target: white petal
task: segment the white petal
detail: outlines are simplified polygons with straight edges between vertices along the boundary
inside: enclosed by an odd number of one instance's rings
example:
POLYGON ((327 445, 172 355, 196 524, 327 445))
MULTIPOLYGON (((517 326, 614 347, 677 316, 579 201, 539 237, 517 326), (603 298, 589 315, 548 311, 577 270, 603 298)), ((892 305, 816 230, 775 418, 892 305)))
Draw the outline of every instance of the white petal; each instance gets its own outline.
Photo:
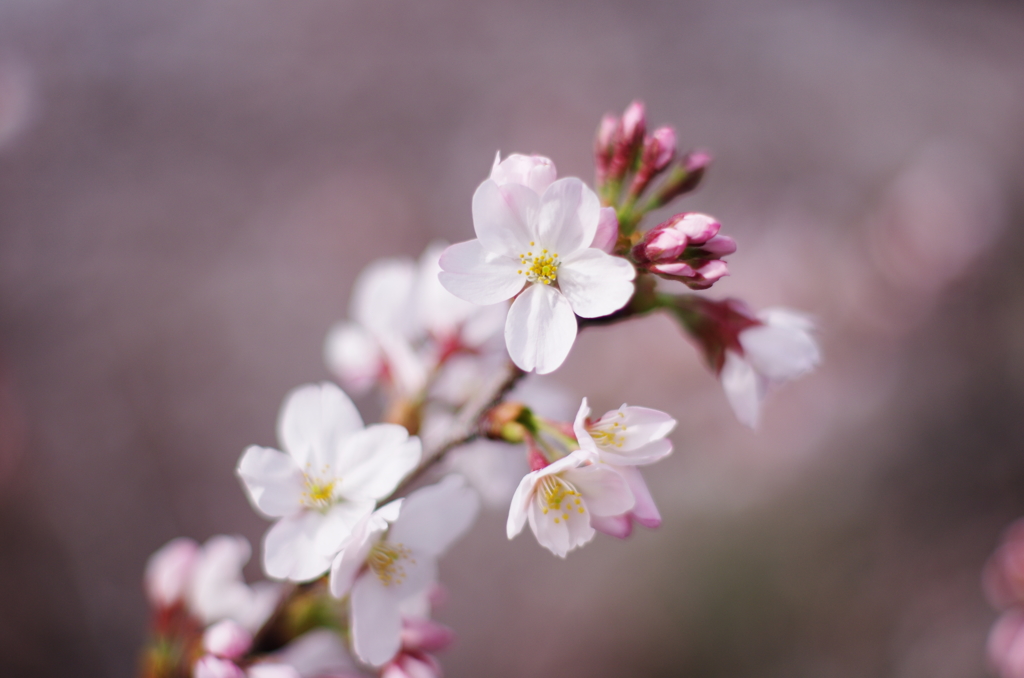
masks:
POLYGON ((635 467, 618 467, 614 469, 626 480, 635 499, 635 504, 631 511, 632 518, 649 529, 661 526, 661 516, 639 469, 635 467))
POLYGON ((532 500, 537 478, 536 473, 528 473, 520 482, 511 501, 506 528, 507 538, 511 540, 520 533, 527 521, 528 510, 532 500))
POLYGON ((568 552, 589 542, 594 537, 594 530, 590 525, 588 516, 570 511, 560 513, 553 511, 544 514, 540 499, 536 499, 530 503, 528 510, 528 518, 532 529, 539 544, 543 546, 559 557, 565 557, 568 552))
POLYGON ((356 581, 351 593, 350 610, 352 640, 355 653, 361 660, 375 666, 381 666, 396 655, 400 647, 401 622, 398 599, 386 589, 372 572, 367 572, 356 581))
MULTIPOLYGON (((486 252, 516 258, 527 251, 529 242, 537 240, 534 226, 540 207, 540 196, 529 188, 516 184, 500 186, 492 180, 486 180, 477 188, 472 200, 472 212, 475 232, 486 252)), ((442 259, 442 268, 448 269, 442 259)))
POLYGON ((820 363, 820 352, 816 342, 808 331, 788 326, 757 325, 741 332, 739 338, 747 360, 755 370, 772 381, 777 382, 789 381, 804 375, 820 363))
POLYGON ((389 540, 436 557, 446 551, 472 524, 479 509, 479 499, 475 491, 469 487, 461 476, 449 475, 439 483, 419 489, 408 496, 402 508, 401 513, 389 532, 389 540))
POLYGON ((616 213, 614 207, 602 207, 600 210, 598 224, 594 239, 589 246, 600 250, 610 254, 614 251, 618 238, 619 226, 616 213))
POLYGON ((586 505, 586 509, 597 516, 619 515, 629 510, 634 506, 635 500, 624 478, 607 465, 591 464, 566 471, 561 475, 575 486, 580 492, 586 505))
POLYGON ((478 305, 489 305, 510 299, 521 290, 526 281, 526 277, 516 272, 521 269, 519 257, 514 258, 501 254, 490 253, 485 250, 480 240, 471 240, 450 246, 441 256, 440 263, 442 270, 438 275, 439 281, 447 291, 459 298, 478 305))
POLYGON ((369 389, 381 375, 383 368, 382 358, 378 342, 371 334, 360 325, 350 322, 340 322, 331 327, 325 340, 324 351, 325 362, 329 370, 353 393, 362 393, 369 389))
POLYGON ((267 517, 280 517, 295 514, 303 509, 302 496, 305 480, 304 475, 293 457, 273 449, 254 446, 250 446, 242 455, 236 471, 244 485, 250 500, 254 507, 267 517))
POLYGON ((331 564, 331 557, 326 557, 320 553, 316 547, 316 537, 323 516, 316 511, 308 511, 293 517, 283 518, 273 525, 264 536, 263 545, 263 559, 264 571, 269 577, 297 581, 308 581, 316 578, 328 570, 331 564))
POLYGON ((268 656, 270 660, 293 667, 304 678, 315 678, 328 675, 355 675, 353 662, 339 634, 334 630, 321 627, 307 632, 293 640, 280 650, 268 656))
POLYGON ((345 545, 352 536, 354 529, 373 512, 375 502, 369 501, 360 502, 346 501, 330 507, 324 514, 317 529, 315 544, 317 551, 322 555, 328 558, 333 558, 345 545))
POLYGON ((152 604, 162 607, 168 607, 179 601, 185 595, 199 552, 199 546, 194 540, 187 538, 175 538, 151 555, 146 564, 144 582, 146 594, 152 604))
POLYGON ((757 374, 751 365, 734 351, 726 351, 723 367, 719 376, 727 398, 738 420, 745 425, 751 428, 756 428, 758 423, 760 411, 760 403, 764 396, 766 388, 766 381, 757 374))
POLYGON ((449 337, 457 334, 459 326, 476 310, 476 305, 457 297, 444 288, 437 277, 441 270, 439 258, 449 245, 442 241, 435 240, 430 243, 419 259, 417 285, 415 292, 417 302, 415 310, 419 324, 435 336, 449 337))
POLYGON ((365 564, 365 560, 371 549, 384 533, 385 529, 377 525, 375 530, 371 520, 369 516, 353 529, 352 539, 345 546, 335 557, 332 563, 329 580, 330 590, 333 596, 340 598, 347 594, 353 585, 356 578, 365 564))
POLYGON ((510 356, 517 366, 526 371, 536 370, 540 374, 552 372, 564 362, 574 342, 577 330, 576 319, 570 304, 559 291, 546 285, 536 284, 530 286, 513 301, 506 320, 505 333, 506 343, 510 356))
POLYGON ((574 312, 582 317, 591 318, 605 316, 623 307, 630 299, 633 293, 635 273, 633 266, 625 258, 613 256, 594 248, 588 248, 565 259, 558 270, 558 285, 569 301, 574 312))
POLYGON ((324 464, 328 464, 340 442, 351 433, 362 428, 362 420, 355 406, 345 393, 333 384, 325 382, 321 384, 310 384, 295 389, 286 397, 278 423, 278 435, 283 447, 296 461, 301 469, 308 465, 318 473, 324 464))
POLYGON ((593 242, 597 229, 599 218, 600 205, 596 195, 577 178, 570 177, 556 181, 548 187, 543 196, 541 203, 537 230, 539 243, 544 247, 564 258, 588 246, 593 242))
POLYGON ((339 490, 344 497, 378 500, 390 494, 402 479, 418 465, 422 454, 422 447, 418 437, 409 437, 405 427, 393 424, 374 424, 350 437, 339 455, 338 465, 340 477, 339 490))
POLYGON ((511 183, 524 185, 540 195, 556 180, 557 176, 556 168, 551 160, 542 156, 529 156, 518 154, 509 155, 504 161, 500 160, 500 152, 492 169, 490 178, 500 185, 511 183))
POLYGON ((387 258, 374 261, 363 270, 353 285, 351 317, 375 334, 396 334, 413 339, 420 329, 415 324, 414 291, 416 283, 417 266, 410 258, 387 258))
POLYGON ((597 516, 591 516, 590 524, 596 530, 623 540, 632 534, 632 521, 627 513, 626 515, 601 517, 597 516))
POLYGON ((283 663, 265 662, 250 665, 245 674, 246 678, 303 678, 302 674, 292 666, 283 663))
POLYGON ((218 535, 211 538, 203 545, 195 563, 186 594, 188 608, 202 621, 207 624, 226 618, 234 618, 241 615, 251 603, 252 593, 242 580, 242 569, 249 559, 252 550, 247 540, 239 536, 218 535))
POLYGON ((605 418, 620 411, 625 416, 618 419, 622 426, 626 427, 625 440, 622 451, 636 450, 653 441, 665 438, 676 426, 676 420, 665 412, 645 407, 623 405, 619 410, 606 414, 605 418))
POLYGON ((422 356, 418 355, 409 341, 399 335, 383 335, 378 338, 388 366, 389 374, 395 386, 401 393, 414 396, 420 393, 426 384, 430 367, 422 356))

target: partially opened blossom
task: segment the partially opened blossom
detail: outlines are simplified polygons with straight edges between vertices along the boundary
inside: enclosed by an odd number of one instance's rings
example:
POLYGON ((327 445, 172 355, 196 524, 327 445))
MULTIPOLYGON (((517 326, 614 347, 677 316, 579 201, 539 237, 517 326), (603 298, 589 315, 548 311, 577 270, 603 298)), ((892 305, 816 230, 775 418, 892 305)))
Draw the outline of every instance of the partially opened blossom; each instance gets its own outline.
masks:
POLYGON ((609 315, 625 305, 632 295, 635 270, 627 260, 613 256, 594 245, 601 216, 599 198, 577 178, 558 179, 545 186, 548 176, 545 172, 541 181, 531 171, 523 183, 516 182, 523 172, 505 172, 502 168, 523 156, 511 156, 492 169, 492 177, 482 183, 473 196, 473 221, 477 239, 455 244, 442 254, 440 281, 450 292, 465 300, 485 306, 514 298, 505 322, 505 341, 511 358, 522 370, 548 373, 560 366, 570 351, 577 332, 576 316, 591 318, 609 315))
POLYGON ((376 511, 362 522, 345 548, 336 558, 331 568, 330 589, 334 596, 350 595, 350 624, 354 654, 369 664, 380 666, 392 659, 400 649, 402 625, 401 603, 421 593, 436 580, 437 558, 472 525, 479 507, 478 495, 458 476, 450 475, 437 484, 423 488, 376 511))
POLYGON ((183 600, 191 580, 194 567, 200 551, 199 546, 194 540, 186 538, 176 538, 162 547, 151 556, 147 562, 144 578, 144 587, 151 604, 158 608, 168 608, 183 600))
POLYGON ((634 521, 651 529, 660 525, 661 517, 640 471, 635 466, 651 464, 669 455, 672 451, 672 443, 667 437, 678 422, 666 413, 648 408, 624 405, 617 409, 606 413, 596 421, 589 421, 590 408, 585 397, 573 426, 580 448, 594 454, 598 461, 605 463, 625 480, 635 499, 634 507, 620 515, 592 517, 591 524, 595 529, 620 538, 630 535, 634 521))
POLYGON ((575 548, 585 544, 593 538, 595 532, 590 522, 593 516, 604 517, 621 515, 634 507, 635 499, 623 477, 607 465, 599 463, 591 452, 581 449, 570 454, 526 475, 519 484, 511 504, 506 528, 508 539, 515 538, 528 521, 539 543, 556 555, 562 557, 575 548))
POLYGON ((253 446, 247 449, 240 460, 237 471, 256 510, 277 521, 264 537, 263 562, 265 572, 271 577, 305 582, 323 574, 361 520, 371 513, 377 501, 391 493, 401 480, 418 465, 421 455, 420 439, 410 436, 403 426, 382 423, 366 427, 351 400, 336 386, 326 383, 300 387, 287 396, 279 419, 278 436, 285 451, 253 446))
POLYGON ((439 241, 430 244, 417 262, 407 258, 388 258, 374 261, 360 273, 353 288, 349 320, 336 323, 329 331, 324 348, 327 365, 345 387, 356 393, 364 392, 378 382, 385 381, 401 396, 415 396, 425 388, 432 372, 452 354, 460 350, 478 350, 502 331, 506 309, 476 306, 453 295, 438 282, 439 258, 447 245, 439 241))
POLYGON ((281 591, 280 585, 272 582, 259 582, 251 586, 247 585, 243 576, 243 568, 251 556, 251 546, 244 537, 238 536, 217 535, 206 541, 198 553, 186 590, 186 600, 189 611, 205 625, 227 619, 234 621, 252 634, 260 628, 276 607, 281 591))
POLYGON ((757 317, 758 323, 740 331, 738 335, 739 350, 726 350, 720 378, 728 400, 739 421, 755 429, 759 420, 761 403, 770 390, 784 383, 804 376, 821 362, 820 350, 813 334, 813 323, 804 315, 782 307, 763 310, 757 317))

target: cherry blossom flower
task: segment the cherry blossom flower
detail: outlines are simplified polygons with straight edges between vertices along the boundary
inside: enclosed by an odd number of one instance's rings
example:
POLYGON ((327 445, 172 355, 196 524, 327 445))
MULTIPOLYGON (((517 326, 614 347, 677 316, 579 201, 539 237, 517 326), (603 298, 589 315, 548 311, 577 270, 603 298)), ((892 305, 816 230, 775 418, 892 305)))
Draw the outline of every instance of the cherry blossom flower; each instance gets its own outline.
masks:
POLYGON ((515 538, 528 521, 539 543, 559 557, 565 557, 568 552, 589 542, 594 537, 594 529, 591 524, 592 516, 604 517, 621 515, 633 508, 635 500, 624 478, 605 464, 598 464, 594 454, 580 448, 570 454, 526 475, 520 483, 512 500, 506 528, 508 539, 515 538))
POLYGON ((300 387, 287 396, 280 415, 278 435, 285 452, 251 445, 241 457, 237 470, 253 506, 265 516, 278 519, 264 537, 263 562, 265 572, 272 578, 308 581, 323 574, 359 522, 373 511, 376 501, 390 494, 400 482, 419 462, 422 453, 419 438, 409 436, 404 427, 391 424, 377 424, 366 427, 351 400, 336 386, 328 383, 300 387))
POLYGON ((209 653, 219 657, 235 660, 243 656, 252 646, 253 638, 252 634, 236 622, 228 618, 212 625, 205 630, 202 641, 204 649, 209 653))
POLYGON ((350 311, 352 320, 339 322, 332 327, 325 342, 325 359, 329 368, 352 393, 362 393, 381 380, 389 382, 401 395, 416 395, 425 388, 432 371, 449 356, 460 349, 477 350, 502 330, 505 308, 478 307, 453 295, 440 284, 438 260, 447 244, 434 241, 425 251, 418 262, 405 258, 388 258, 374 261, 361 272, 353 287, 350 311))
POLYGON ((522 370, 549 373, 561 365, 570 351, 577 332, 576 316, 591 318, 609 315, 624 306, 632 296, 635 271, 626 259, 611 255, 594 245, 602 213, 597 196, 578 178, 552 180, 555 168, 545 159, 511 156, 495 166, 490 177, 474 193, 472 210, 476 239, 452 245, 442 254, 440 281, 454 295, 482 306, 514 298, 505 322, 505 342, 512 359, 522 370))
POLYGON ((246 585, 242 570, 251 557, 251 546, 244 537, 238 536, 217 535, 209 539, 199 551, 187 585, 186 600, 188 609, 204 624, 210 624, 226 619, 232 620, 251 633, 260 628, 276 607, 281 591, 280 585, 272 582, 258 582, 252 586, 246 585))
POLYGON ((374 512, 361 523, 346 546, 335 559, 331 569, 330 590, 338 598, 350 594, 350 625, 354 652, 362 661, 381 667, 399 652, 402 626, 401 603, 422 592, 436 581, 437 558, 470 527, 479 508, 479 498, 460 476, 450 475, 437 484, 423 488, 374 512))
POLYGON ((194 540, 186 538, 176 538, 168 543, 152 554, 147 562, 144 578, 144 587, 151 604, 158 608, 168 608, 183 600, 186 593, 199 552, 199 546, 194 540))
POLYGON ((623 405, 619 409, 608 412, 595 422, 588 421, 590 410, 585 397, 574 422, 573 428, 581 448, 590 452, 601 462, 606 463, 625 480, 635 499, 635 504, 628 512, 614 516, 592 516, 591 525, 599 531, 621 538, 630 536, 634 521, 651 529, 661 525, 661 517, 640 471, 635 466, 651 464, 669 455, 673 448, 667 437, 678 422, 666 413, 648 408, 623 405))
POLYGON ((821 362, 820 350, 813 336, 813 323, 805 315, 783 308, 769 308, 757 315, 757 323, 738 332, 739 350, 727 349, 719 376, 729 402, 740 422, 755 429, 759 421, 761 404, 768 392, 777 386, 804 376, 821 362))

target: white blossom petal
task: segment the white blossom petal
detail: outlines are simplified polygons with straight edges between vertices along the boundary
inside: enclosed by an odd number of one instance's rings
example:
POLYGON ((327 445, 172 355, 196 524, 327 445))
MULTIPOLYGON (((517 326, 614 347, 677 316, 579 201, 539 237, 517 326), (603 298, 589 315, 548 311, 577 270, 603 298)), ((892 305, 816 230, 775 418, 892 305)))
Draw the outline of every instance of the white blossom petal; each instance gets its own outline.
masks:
POLYGON ((600 209, 600 203, 595 194, 578 178, 570 177, 557 180, 548 187, 542 198, 537 228, 538 241, 546 248, 564 258, 590 246, 597 231, 600 209))
POLYGON ((636 502, 625 479, 610 467, 599 464, 589 464, 565 471, 562 475, 569 482, 576 486, 582 496, 588 511, 597 516, 618 515, 630 510, 636 502))
POLYGON ((256 509, 267 517, 279 517, 293 515, 303 509, 302 497, 305 479, 302 471, 294 458, 277 450, 251 445, 243 454, 238 464, 237 474, 242 481, 251 502, 256 509))
POLYGON ((532 501, 535 484, 535 473, 530 473, 522 478, 512 498, 506 528, 507 538, 511 540, 521 532, 527 521, 529 508, 532 501))
POLYGON ((766 380, 758 374, 745 359, 733 351, 726 351, 723 367, 719 376, 727 398, 738 420, 745 425, 751 428, 757 428, 760 414, 760 404, 766 392, 767 386, 766 380))
POLYGON ((170 541, 150 556, 145 569, 144 586, 147 596, 152 604, 162 607, 169 607, 182 599, 186 592, 199 554, 199 545, 192 539, 181 537, 170 541))
POLYGON ((574 312, 582 317, 591 318, 605 316, 623 307, 631 298, 634 288, 635 269, 626 259, 610 255, 595 248, 587 248, 564 259, 558 271, 558 286, 568 299, 574 312))
POLYGON ((504 160, 500 160, 500 151, 496 158, 489 178, 500 185, 512 183, 524 185, 540 195, 557 179, 557 173, 554 163, 548 158, 541 156, 529 156, 518 154, 511 154, 504 160))
POLYGON ((293 640, 280 650, 268 656, 271 661, 287 665, 294 668, 302 678, 316 678, 329 675, 356 675, 354 664, 339 634, 334 630, 321 627, 307 632, 293 640))
POLYGON ((320 554, 328 558, 333 558, 345 545, 352 536, 354 530, 364 518, 368 517, 373 511, 375 502, 371 501, 346 501, 333 505, 323 513, 323 517, 318 526, 315 538, 315 547, 320 554))
POLYGON ((331 564, 331 556, 324 556, 316 547, 316 538, 323 516, 317 511, 307 511, 293 517, 283 518, 274 524, 265 534, 263 542, 263 564, 265 573, 272 578, 299 582, 312 580, 326 572, 331 564))
POLYGON ((570 304, 559 291, 546 285, 536 284, 530 286, 514 300, 507 316, 505 330, 506 343, 510 356, 517 366, 526 371, 534 371, 543 374, 556 370, 564 361, 574 342, 577 330, 576 319, 570 304))
POLYGON ((352 318, 374 334, 395 334, 411 339, 415 337, 418 327, 413 323, 415 307, 413 294, 417 279, 417 266, 410 258, 385 258, 373 261, 360 273, 353 286, 350 314, 352 318))
POLYGON ((616 471, 625 479, 635 499, 635 503, 630 513, 636 521, 648 528, 655 528, 661 525, 661 517, 640 470, 634 466, 616 467, 616 471))
POLYGON ((403 426, 392 424, 374 424, 348 438, 339 454, 338 468, 340 477, 339 490, 344 497, 378 500, 391 493, 402 479, 417 466, 422 455, 422 448, 419 438, 410 436, 403 426))
POLYGON ((378 341, 359 324, 351 322, 339 322, 329 329, 324 346, 324 359, 329 370, 352 392, 358 394, 367 391, 383 373, 383 359, 378 341))
POLYGON ((543 512, 543 506, 538 498, 530 503, 528 510, 528 519, 539 544, 543 546, 559 557, 564 558, 568 552, 589 542, 593 537, 595 533, 589 522, 588 516, 580 514, 576 511, 570 510, 565 513, 543 512))
POLYGON ((377 577, 371 573, 367 573, 358 579, 352 589, 350 601, 351 628, 353 647, 356 655, 365 662, 375 666, 381 666, 397 654, 400 647, 401 621, 398 598, 384 587, 377 577))
POLYGON ((439 280, 446 290, 457 297, 478 305, 489 305, 510 299, 518 293, 526 282, 526 278, 517 272, 521 267, 519 258, 488 252, 480 240, 471 240, 450 246, 441 256, 440 263, 443 270, 438 275, 439 280))
POLYGON ((610 254, 614 251, 618 239, 619 227, 616 211, 613 207, 600 207, 598 224, 593 241, 590 243, 590 247, 595 248, 610 254))
POLYGON ((747 360, 756 371, 770 380, 776 382, 790 381, 802 376, 817 366, 820 361, 820 353, 816 342, 808 331, 787 326, 758 325, 749 328, 740 333, 739 340, 747 360))
MULTIPOLYGON (((519 255, 527 251, 529 242, 537 240, 535 226, 541 200, 537 193, 522 185, 508 184, 501 186, 491 180, 486 180, 477 188, 472 200, 474 230, 484 249, 488 252, 518 259, 519 255)), ((442 260, 442 268, 448 268, 442 260)))
POLYGON ((475 491, 469 487, 461 476, 449 475, 437 484, 418 489, 407 497, 400 514, 389 532, 388 539, 436 558, 444 552, 472 525, 479 509, 479 499, 475 491))
POLYGON ((278 436, 284 448, 296 461, 302 469, 308 465, 318 472, 322 466, 329 463, 339 443, 348 435, 362 428, 363 422, 355 406, 345 393, 333 384, 325 382, 321 384, 310 384, 296 388, 286 397, 278 423, 278 436))

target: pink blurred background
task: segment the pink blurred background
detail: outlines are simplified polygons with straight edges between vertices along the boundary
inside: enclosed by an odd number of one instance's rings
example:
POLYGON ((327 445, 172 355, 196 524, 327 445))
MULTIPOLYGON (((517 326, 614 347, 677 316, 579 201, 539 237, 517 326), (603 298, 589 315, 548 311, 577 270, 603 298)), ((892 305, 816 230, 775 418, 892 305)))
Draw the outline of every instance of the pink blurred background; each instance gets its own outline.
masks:
MULTIPOLYGON (((728 278, 709 293, 804 309, 818 318, 826 363, 820 371, 772 397, 757 435, 736 424, 718 385, 667 317, 586 332, 554 383, 606 410, 625 402, 659 407, 679 416, 675 453, 649 480, 666 522, 623 543, 604 537, 560 562, 526 536, 507 543, 502 511, 490 511, 441 564, 451 599, 439 617, 458 631, 461 642, 442 658, 449 676, 965 677, 986 675, 983 642, 994 615, 980 594, 979 571, 1005 526, 1024 510, 1024 8, 1013 2, 552 2, 476 2, 7 0, 0 5, 0 674, 7 676, 130 676, 148 615, 139 580, 148 554, 173 537, 241 532, 256 544, 266 525, 249 507, 231 471, 246 444, 273 444, 277 406, 290 387, 327 378, 320 351, 326 329, 345 314, 351 282, 367 261, 386 255, 417 255, 430 240, 471 238, 470 197, 498 150, 548 154, 564 174, 591 178, 591 137, 602 113, 645 99, 651 124, 676 124, 682 145, 711 149, 717 158, 704 186, 683 207, 713 213, 740 242, 728 278)), ((359 404, 373 417, 379 405, 370 397, 359 404)))

